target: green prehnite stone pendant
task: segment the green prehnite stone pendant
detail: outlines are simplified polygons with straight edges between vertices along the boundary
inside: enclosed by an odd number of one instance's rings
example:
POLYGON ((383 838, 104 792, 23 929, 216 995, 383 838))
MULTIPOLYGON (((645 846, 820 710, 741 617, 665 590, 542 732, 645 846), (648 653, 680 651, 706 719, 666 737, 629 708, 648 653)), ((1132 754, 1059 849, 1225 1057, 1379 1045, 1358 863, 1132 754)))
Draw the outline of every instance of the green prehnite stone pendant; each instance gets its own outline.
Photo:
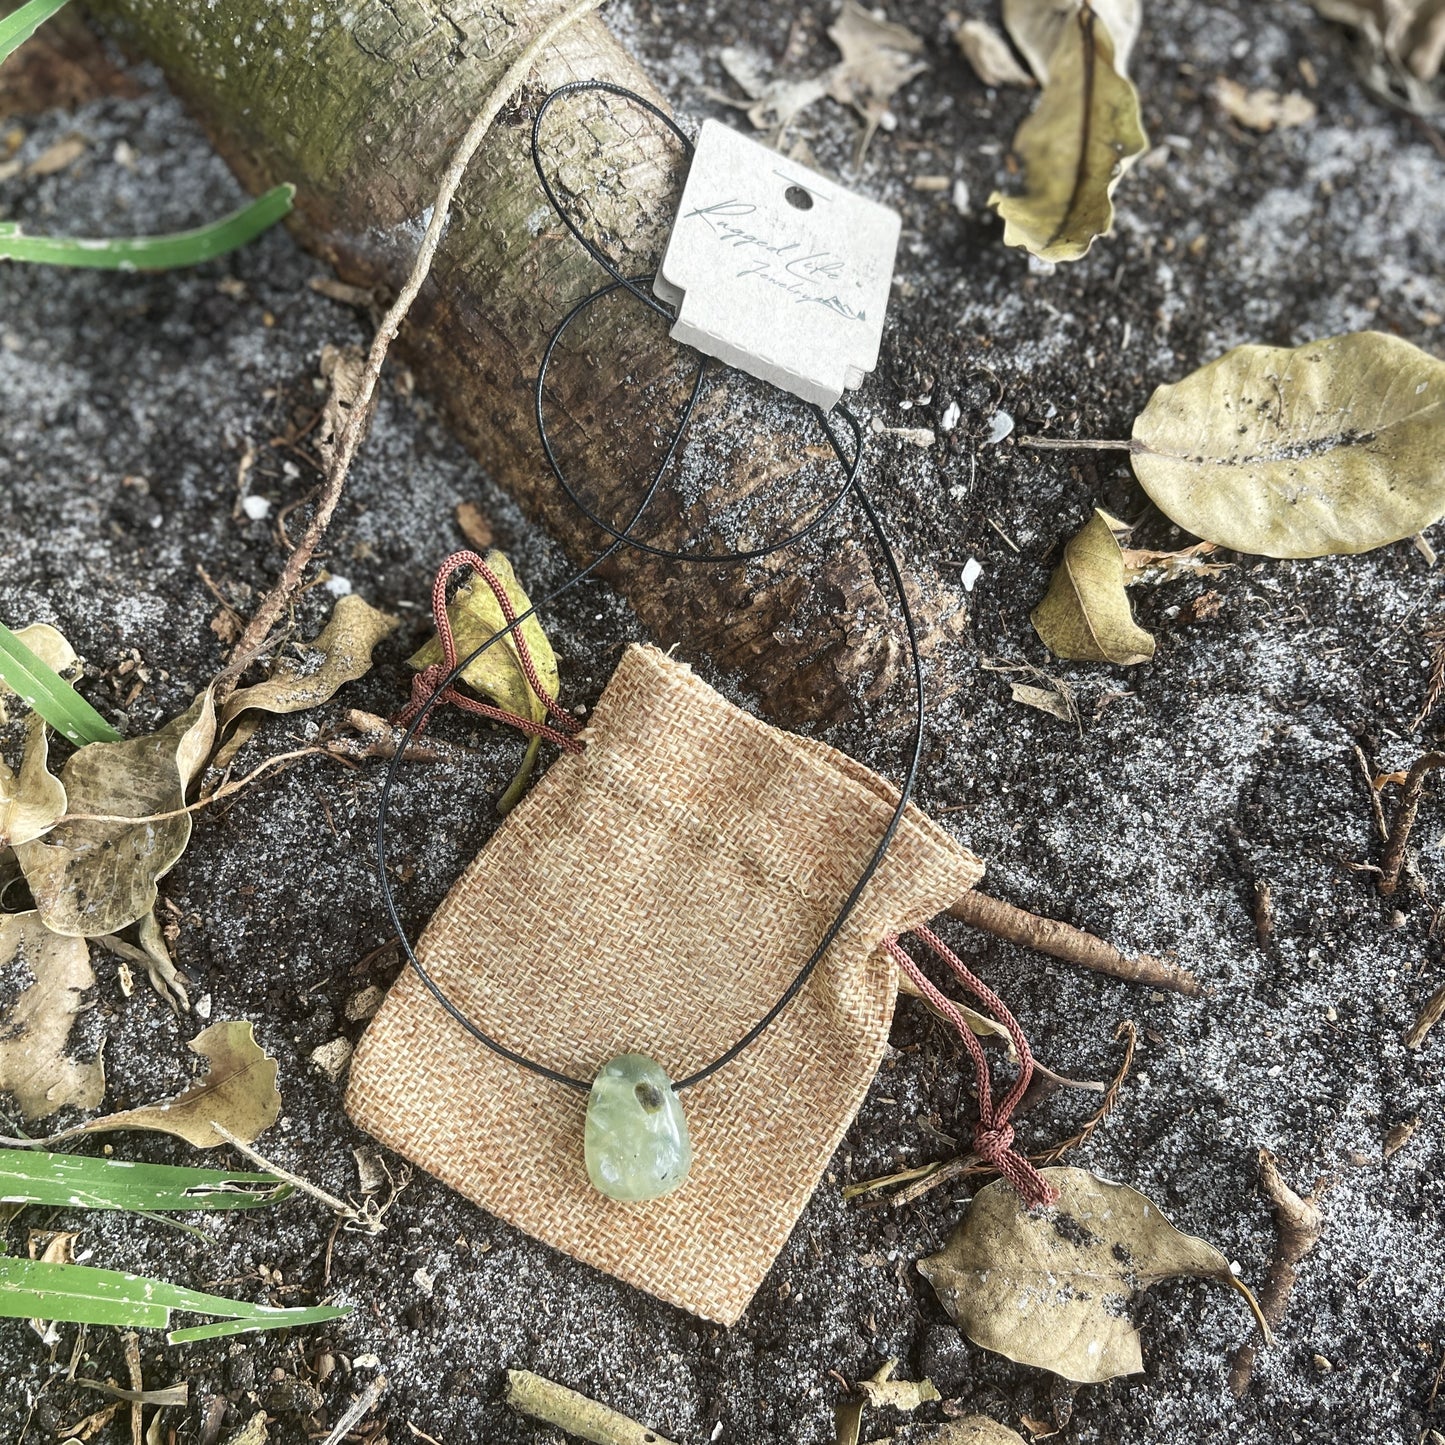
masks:
POLYGON ((606 1197, 622 1201, 646 1201, 670 1194, 685 1182, 692 1162, 692 1151, 682 1107, 665 1072, 654 1060, 641 1054, 623 1054, 606 1063, 591 1087, 584 1131, 585 1162, 591 1184, 606 1197))

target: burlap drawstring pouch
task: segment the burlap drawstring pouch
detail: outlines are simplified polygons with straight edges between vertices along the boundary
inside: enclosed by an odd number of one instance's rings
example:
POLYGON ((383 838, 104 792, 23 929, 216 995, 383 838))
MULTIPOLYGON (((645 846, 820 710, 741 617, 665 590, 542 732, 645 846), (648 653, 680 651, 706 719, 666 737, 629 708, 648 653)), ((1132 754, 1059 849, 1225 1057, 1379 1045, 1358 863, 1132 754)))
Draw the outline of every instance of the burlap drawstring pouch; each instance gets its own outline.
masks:
MULTIPOLYGON (((763 1016, 802 968, 873 852, 898 800, 889 783, 830 747, 772 728, 721 697, 681 663, 648 646, 628 649, 581 736, 584 750, 561 757, 503 823, 451 890, 419 940, 418 957, 457 1007, 507 1048, 565 1074, 588 1079, 619 1053, 646 1052, 677 1080, 722 1054, 763 1016)), ((487 1210, 545 1243, 679 1307, 724 1324, 736 1323, 768 1271, 855 1114, 884 1055, 898 986, 896 936, 924 924, 978 882, 983 864, 911 806, 884 860, 836 940, 797 997, 743 1054, 682 1094, 695 1157, 684 1186, 649 1203, 616 1203, 590 1187, 581 1148, 587 1097, 490 1052, 451 1019, 410 969, 402 973, 363 1038, 353 1064, 345 1107, 361 1128, 487 1210)))

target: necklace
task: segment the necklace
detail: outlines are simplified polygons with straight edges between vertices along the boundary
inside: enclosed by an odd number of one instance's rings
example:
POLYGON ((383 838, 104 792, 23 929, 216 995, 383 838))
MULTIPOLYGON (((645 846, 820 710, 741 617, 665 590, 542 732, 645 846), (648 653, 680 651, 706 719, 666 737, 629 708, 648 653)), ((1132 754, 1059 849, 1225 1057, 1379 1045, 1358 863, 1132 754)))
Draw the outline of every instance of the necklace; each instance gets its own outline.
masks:
POLYGON ((385 910, 407 961, 441 1007, 478 1042, 500 1056, 555 1083, 589 1094, 582 1150, 590 1181, 600 1192, 617 1200, 640 1201, 666 1196, 685 1182, 693 1154, 679 1094, 729 1065, 763 1033, 803 989, 831 947, 885 857, 907 809, 921 761, 925 709, 921 654, 901 572, 881 519, 859 481, 864 428, 841 402, 833 408, 851 435, 851 448, 843 444, 822 407, 808 405, 841 467, 844 482, 811 518, 779 541, 749 550, 722 552, 660 547, 635 535, 676 456, 702 391, 710 361, 700 356, 687 399, 660 462, 631 517, 620 529, 596 513, 578 494, 557 457, 546 422, 546 377, 556 349, 572 324, 595 304, 622 289, 669 322, 677 319, 674 310, 649 291, 654 273, 626 277, 603 250, 583 234, 561 203, 544 170, 539 139, 549 107, 564 96, 599 90, 639 106, 668 128, 690 159, 693 143, 671 117, 643 97, 609 82, 587 81, 564 86, 547 97, 535 115, 531 141, 533 161, 545 195, 570 233, 613 280, 573 305, 548 338, 534 387, 535 414, 541 447, 555 479, 583 517, 613 538, 599 555, 519 615, 499 582, 473 554, 458 554, 442 566, 432 600, 446 660, 417 679, 412 706, 405 712, 406 731, 389 763, 380 792, 375 839, 379 886, 385 910), (538 684, 519 628, 524 621, 588 577, 625 547, 678 563, 736 567, 794 546, 821 530, 851 500, 858 509, 888 573, 908 642, 915 704, 904 777, 895 808, 873 852, 809 956, 768 1011, 724 1052, 674 1083, 646 1052, 627 1052, 607 1061, 593 1079, 577 1078, 548 1067, 489 1035, 455 1005, 417 956, 402 921, 389 878, 387 830, 393 788, 409 746, 441 703, 460 699, 453 685, 482 652, 508 636, 553 722, 539 723, 466 699, 467 709, 578 752, 575 721, 538 684), (507 624, 464 657, 458 657, 446 609, 446 578, 462 563, 471 565, 496 594, 507 624))

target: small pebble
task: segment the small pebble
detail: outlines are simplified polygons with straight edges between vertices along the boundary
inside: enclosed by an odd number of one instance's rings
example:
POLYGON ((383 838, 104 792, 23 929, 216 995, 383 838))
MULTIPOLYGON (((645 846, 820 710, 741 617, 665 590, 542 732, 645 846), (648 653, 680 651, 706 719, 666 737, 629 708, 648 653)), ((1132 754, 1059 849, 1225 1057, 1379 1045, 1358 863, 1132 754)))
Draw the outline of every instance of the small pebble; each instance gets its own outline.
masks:
POLYGON ((344 1017, 349 1021, 356 1022, 371 1018, 378 1010, 385 996, 384 992, 379 986, 371 985, 352 995, 346 1002, 344 1009, 344 1017))
POLYGON ((941 430, 946 433, 952 431, 957 425, 961 415, 961 409, 957 401, 951 401, 944 410, 939 425, 941 430))
POLYGON ((264 520, 271 512, 271 502, 264 497, 254 494, 250 494, 242 498, 240 505, 242 511, 250 520, 257 521, 264 520))
POLYGON ((347 1039, 339 1037, 314 1049, 310 1056, 311 1063, 318 1069, 332 1082, 336 1082, 346 1070, 352 1054, 352 1045, 347 1039))
POLYGON ((331 575, 324 584, 327 591, 338 598, 348 595, 352 592, 352 584, 349 578, 338 575, 331 575))
POLYGON ((209 1019, 212 1012, 213 1003, 211 994, 207 993, 200 996, 193 1005, 195 1013, 202 1019, 209 1019))
POLYGON ((983 571, 982 565, 974 558, 970 557, 967 561, 962 570, 960 577, 961 584, 965 590, 971 592, 975 584, 983 571))
POLYGON ((998 444, 1013 432, 1015 425, 1015 421, 1012 415, 1005 411, 999 409, 995 414, 992 420, 989 433, 985 440, 989 444, 998 444))

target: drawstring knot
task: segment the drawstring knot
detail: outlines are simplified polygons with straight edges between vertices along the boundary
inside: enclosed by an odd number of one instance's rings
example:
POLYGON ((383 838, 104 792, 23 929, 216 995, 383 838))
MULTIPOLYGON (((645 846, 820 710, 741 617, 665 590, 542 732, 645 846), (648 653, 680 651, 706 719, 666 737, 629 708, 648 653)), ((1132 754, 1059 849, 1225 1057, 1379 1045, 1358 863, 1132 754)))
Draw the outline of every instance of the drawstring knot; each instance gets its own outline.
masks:
POLYGON ((1016 1147, 1010 1116, 1030 1085, 1034 1067, 1032 1052, 1023 1031, 1003 1001, 964 964, 930 929, 920 926, 915 935, 939 957, 969 993, 978 999, 1007 1032, 1018 1057, 1019 1072, 1010 1089, 996 1103, 993 1097, 990 1069, 981 1044, 957 1006, 932 983, 894 935, 885 939, 883 944, 898 966, 924 997, 958 1030, 976 1072, 979 1116, 974 1135, 974 1151, 981 1160, 996 1169, 1030 1206, 1055 1203, 1059 1193, 1016 1147))
MULTIPOLYGON (((542 738, 573 754, 583 752, 583 744, 575 736, 581 724, 564 710, 542 683, 521 628, 514 627, 518 616, 502 581, 478 554, 465 550, 450 555, 439 569, 433 586, 432 609, 444 659, 419 671, 413 678, 411 699, 394 721, 404 727, 425 709, 450 704, 470 714, 517 728, 528 736, 542 738), (510 629, 503 645, 509 645, 525 676, 551 723, 523 716, 463 694, 454 684, 439 692, 443 680, 457 667, 458 655, 452 624, 447 608, 446 588, 452 574, 467 566, 490 588, 510 629)), ((419 735, 431 718, 426 716, 416 731, 419 735)))

